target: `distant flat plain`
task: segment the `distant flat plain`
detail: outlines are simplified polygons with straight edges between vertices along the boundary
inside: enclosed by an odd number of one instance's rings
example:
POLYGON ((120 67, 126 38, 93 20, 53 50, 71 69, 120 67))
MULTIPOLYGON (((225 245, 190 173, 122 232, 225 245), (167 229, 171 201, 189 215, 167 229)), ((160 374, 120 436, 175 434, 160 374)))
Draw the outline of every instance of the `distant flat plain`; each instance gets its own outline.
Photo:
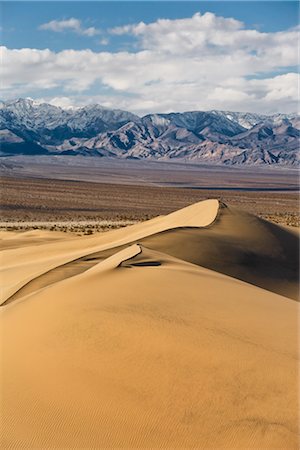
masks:
POLYGON ((130 160, 119 160, 104 158, 80 157, 15 156, 0 159, 1 187, 1 228, 10 229, 53 228, 55 222, 55 230, 92 232, 126 225, 130 223, 169 213, 190 204, 209 198, 215 198, 278 223, 294 226, 299 225, 299 172, 294 169, 247 167, 206 166, 194 164, 130 160))

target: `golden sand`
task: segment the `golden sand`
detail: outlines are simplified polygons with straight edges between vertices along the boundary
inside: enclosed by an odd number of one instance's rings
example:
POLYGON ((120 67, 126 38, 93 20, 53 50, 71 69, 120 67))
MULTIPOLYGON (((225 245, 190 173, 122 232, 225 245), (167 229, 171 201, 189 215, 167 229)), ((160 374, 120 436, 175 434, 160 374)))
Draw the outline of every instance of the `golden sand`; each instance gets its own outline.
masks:
MULTIPOLYGON (((1 274, 3 289, 1 314, 2 328, 2 448, 58 449, 75 448, 180 448, 297 449, 299 442, 297 386, 297 317, 298 305, 296 301, 298 237, 288 230, 210 200, 190 206, 170 215, 97 236, 77 238, 59 238, 51 243, 47 235, 44 242, 3 250, 2 256, 5 267, 1 274)), ((22 232, 10 239, 23 241, 22 232)))

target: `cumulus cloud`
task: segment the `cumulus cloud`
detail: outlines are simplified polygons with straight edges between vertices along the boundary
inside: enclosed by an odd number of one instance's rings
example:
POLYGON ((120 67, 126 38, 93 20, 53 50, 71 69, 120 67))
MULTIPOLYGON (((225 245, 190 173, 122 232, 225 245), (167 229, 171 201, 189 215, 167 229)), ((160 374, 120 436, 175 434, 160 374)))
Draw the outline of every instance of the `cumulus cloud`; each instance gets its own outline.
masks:
POLYGON ((275 33, 265 33, 245 28, 244 24, 234 19, 228 19, 208 13, 202 15, 197 14, 190 18, 174 20, 162 19, 150 24, 140 23, 110 30, 110 34, 129 34, 136 37, 140 46, 136 52, 96 52, 89 50, 66 50, 55 52, 48 50, 2 48, 4 65, 2 77, 6 95, 10 96, 13 91, 23 90, 24 94, 35 89, 44 90, 58 88, 64 91, 63 95, 76 104, 81 103, 99 102, 109 107, 121 107, 138 113, 180 111, 198 109, 225 109, 271 113, 279 111, 288 112, 297 110, 297 90, 298 76, 293 67, 298 64, 297 46, 298 30, 292 29, 275 33))
POLYGON ((75 18, 71 18, 66 20, 53 20, 47 23, 40 25, 39 28, 41 30, 48 30, 60 33, 60 32, 71 31, 81 35, 92 37, 96 35, 100 34, 100 30, 99 30, 94 27, 83 28, 81 21, 75 18))
POLYGON ((167 19, 160 19, 153 23, 147 24, 143 22, 133 25, 128 25, 111 29, 109 33, 118 35, 131 34, 140 39, 142 48, 150 50, 155 50, 176 55, 181 54, 198 55, 202 57, 231 55, 236 52, 253 56, 252 60, 266 58, 270 60, 275 57, 280 59, 275 63, 287 66, 297 63, 297 47, 295 43, 299 37, 298 33, 299 29, 295 28, 284 32, 266 33, 251 29, 246 29, 243 23, 233 18, 224 18, 208 12, 202 15, 198 12, 191 18, 173 20, 167 19))

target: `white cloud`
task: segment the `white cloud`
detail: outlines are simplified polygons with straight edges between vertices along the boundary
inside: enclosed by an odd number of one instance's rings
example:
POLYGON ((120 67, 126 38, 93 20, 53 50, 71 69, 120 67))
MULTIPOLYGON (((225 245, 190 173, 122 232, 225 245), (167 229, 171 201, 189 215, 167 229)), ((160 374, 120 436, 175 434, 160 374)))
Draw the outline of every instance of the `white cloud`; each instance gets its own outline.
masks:
POLYGON ((103 38, 99 40, 99 44, 103 46, 107 46, 109 43, 109 39, 105 38, 103 38))
POLYGON ((146 24, 142 22, 134 25, 128 25, 111 29, 109 33, 118 35, 131 34, 138 38, 143 49, 154 50, 175 55, 198 55, 202 57, 222 57, 238 53, 243 56, 248 55, 254 63, 256 57, 260 60, 266 57, 268 64, 272 65, 271 58, 279 58, 274 64, 287 66, 299 63, 297 57, 297 47, 296 43, 299 36, 297 27, 283 32, 265 33, 250 29, 246 29, 243 23, 233 18, 224 18, 208 12, 202 15, 197 13, 190 18, 173 20, 167 19, 160 19, 154 23, 146 24))
POLYGON ((73 106, 73 101, 68 97, 53 97, 55 98, 41 99, 37 99, 38 102, 41 103, 45 102, 64 109, 72 109, 74 105, 73 106))
MULTIPOLYGON (((26 95, 36 90, 42 90, 47 98, 47 89, 58 88, 64 92, 63 97, 70 99, 71 104, 88 103, 98 101, 106 106, 119 107, 138 113, 180 111, 198 109, 225 109, 264 112, 268 113, 280 111, 288 112, 297 110, 297 91, 298 75, 290 68, 298 64, 297 47, 295 43, 298 36, 298 30, 294 29, 273 33, 265 33, 255 30, 246 29, 244 24, 234 19, 228 19, 209 13, 203 15, 197 14, 190 18, 174 20, 165 19, 149 24, 141 23, 111 30, 115 34, 130 33, 138 39, 140 47, 136 53, 124 52, 94 52, 90 50, 64 50, 60 52, 32 49, 12 49, 2 48, 3 66, 2 80, 5 95, 11 97, 13 92, 22 92, 26 95)), ((82 25, 73 23, 73 27, 82 25)))
POLYGON ((60 32, 71 31, 81 35, 92 37, 101 33, 102 32, 94 27, 83 28, 81 21, 75 18, 71 18, 66 20, 53 20, 47 23, 40 25, 39 28, 41 30, 49 30, 55 32, 60 32))

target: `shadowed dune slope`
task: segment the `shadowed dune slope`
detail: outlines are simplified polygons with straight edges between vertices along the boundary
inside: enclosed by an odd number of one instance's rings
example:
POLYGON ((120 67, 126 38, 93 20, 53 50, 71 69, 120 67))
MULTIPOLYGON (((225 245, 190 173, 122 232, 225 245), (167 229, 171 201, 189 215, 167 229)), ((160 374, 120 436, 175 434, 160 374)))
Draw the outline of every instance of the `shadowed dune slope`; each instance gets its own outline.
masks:
POLYGON ((2 308, 1 313, 3 340, 3 411, 2 448, 172 448, 269 449, 298 449, 297 360, 297 302, 243 282, 136 244, 124 249, 78 275, 54 283, 2 308))
POLYGON ((9 297, 6 303, 13 301, 52 283, 77 274, 84 271, 127 246, 129 242, 138 242, 149 248, 239 279, 295 300, 299 300, 299 236, 294 232, 249 214, 220 203, 216 215, 213 204, 202 202, 175 213, 181 220, 174 220, 171 228, 173 214, 164 218, 158 218, 159 227, 150 220, 151 231, 163 228, 163 230, 149 234, 149 226, 145 223, 144 238, 142 227, 139 229, 137 241, 131 239, 138 233, 128 234, 128 242, 120 246, 114 246, 95 252, 90 253, 86 250, 86 255, 54 268, 33 279, 13 295, 9 297), (198 212, 204 211, 205 204, 210 206, 213 212, 206 221, 206 226, 185 225, 184 216, 188 210, 186 224, 201 223, 200 218, 192 220, 192 215, 198 212))
POLYGON ((250 214, 221 204, 217 219, 212 225, 202 229, 190 228, 173 229, 147 237, 141 242, 148 247, 190 262, 239 279, 290 298, 299 300, 299 236, 288 230, 250 214))

